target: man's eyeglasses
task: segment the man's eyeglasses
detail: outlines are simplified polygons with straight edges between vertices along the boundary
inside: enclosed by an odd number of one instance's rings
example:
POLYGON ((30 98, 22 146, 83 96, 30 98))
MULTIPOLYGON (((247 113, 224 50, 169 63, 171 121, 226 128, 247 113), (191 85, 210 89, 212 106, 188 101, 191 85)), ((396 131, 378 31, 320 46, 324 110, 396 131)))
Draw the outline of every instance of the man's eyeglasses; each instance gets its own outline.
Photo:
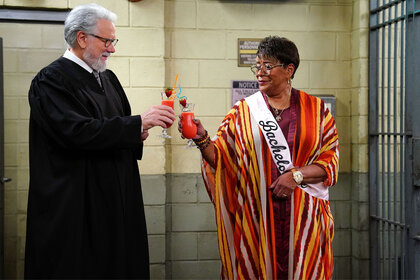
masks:
POLYGON ((111 42, 112 43, 114 47, 115 47, 119 40, 118 39, 114 39, 106 38, 93 34, 87 33, 87 34, 97 38, 104 42, 106 48, 110 46, 111 42))
POLYGON ((265 63, 261 65, 254 65, 250 67, 250 68, 254 75, 256 75, 259 71, 263 70, 265 73, 270 74, 270 72, 273 68, 278 67, 284 67, 284 64, 272 65, 265 63))

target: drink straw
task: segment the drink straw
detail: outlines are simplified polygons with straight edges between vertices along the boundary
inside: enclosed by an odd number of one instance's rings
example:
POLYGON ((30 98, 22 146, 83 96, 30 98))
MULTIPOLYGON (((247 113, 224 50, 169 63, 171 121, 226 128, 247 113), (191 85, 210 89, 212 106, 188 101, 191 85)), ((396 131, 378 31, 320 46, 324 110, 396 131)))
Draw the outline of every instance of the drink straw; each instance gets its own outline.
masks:
POLYGON ((179 100, 183 99, 187 99, 187 97, 185 96, 180 96, 180 95, 182 91, 182 90, 179 84, 178 83, 179 91, 177 95, 177 97, 179 100))
MULTIPOLYGON (((176 76, 173 87, 172 86, 173 92, 175 92, 176 83, 178 78, 178 74, 177 72, 176 76)), ((171 98, 169 99, 174 100, 175 97, 175 93, 169 97, 171 98)))
POLYGON ((173 89, 175 89, 177 80, 178 78, 178 74, 177 72, 176 78, 174 82, 173 89))

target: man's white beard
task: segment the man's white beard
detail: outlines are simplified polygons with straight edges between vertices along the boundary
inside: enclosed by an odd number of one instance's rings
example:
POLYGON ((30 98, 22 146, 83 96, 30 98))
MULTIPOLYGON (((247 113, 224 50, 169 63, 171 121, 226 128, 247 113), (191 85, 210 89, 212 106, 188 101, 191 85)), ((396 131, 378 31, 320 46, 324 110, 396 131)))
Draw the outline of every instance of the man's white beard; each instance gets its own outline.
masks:
POLYGON ((107 66, 107 60, 103 61, 101 59, 102 55, 104 55, 104 54, 108 56, 111 54, 107 52, 102 53, 98 58, 93 57, 93 56, 89 48, 83 53, 83 57, 84 59, 91 68, 99 72, 102 72, 106 70, 107 66))

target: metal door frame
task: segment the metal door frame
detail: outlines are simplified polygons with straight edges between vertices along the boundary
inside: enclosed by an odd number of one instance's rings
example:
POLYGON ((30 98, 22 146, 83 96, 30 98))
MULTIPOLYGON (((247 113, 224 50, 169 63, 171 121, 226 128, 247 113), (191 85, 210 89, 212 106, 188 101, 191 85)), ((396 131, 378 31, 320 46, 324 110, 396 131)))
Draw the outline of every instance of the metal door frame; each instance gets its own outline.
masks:
POLYGON ((406 185, 410 187, 407 193, 407 214, 406 218, 410 225, 408 237, 408 274, 411 279, 420 279, 420 184, 420 120, 419 116, 420 108, 420 81, 419 77, 420 69, 420 1, 412 0, 408 0, 407 32, 406 61, 406 93, 407 111, 408 113, 406 117, 407 129, 412 132, 412 136, 408 142, 408 153, 406 159, 410 176, 406 176, 406 185))
MULTIPOLYGON (((11 181, 11 178, 6 178, 4 172, 4 98, 4 91, 3 84, 4 86, 3 67, 3 40, 0 36, 0 279, 3 279, 4 275, 4 258, 5 260, 4 251, 4 184, 11 181)), ((63 23, 71 9, 52 9, 48 10, 21 8, 16 9, 0 9, 0 22, 4 22, 43 23, 64 24, 63 23)))
POLYGON ((4 98, 3 100, 4 93, 4 89, 3 84, 4 86, 3 71, 3 40, 0 36, 0 279, 3 279, 4 275, 4 179, 3 181, 4 173, 4 98))
POLYGON ((416 264, 420 263, 420 203, 420 122, 416 121, 420 111, 420 80, 418 76, 420 69, 419 47, 420 43, 420 1, 412 0, 370 0, 369 79, 369 167, 370 211, 370 271, 372 279, 392 278, 393 279, 420 278, 420 269, 416 264))

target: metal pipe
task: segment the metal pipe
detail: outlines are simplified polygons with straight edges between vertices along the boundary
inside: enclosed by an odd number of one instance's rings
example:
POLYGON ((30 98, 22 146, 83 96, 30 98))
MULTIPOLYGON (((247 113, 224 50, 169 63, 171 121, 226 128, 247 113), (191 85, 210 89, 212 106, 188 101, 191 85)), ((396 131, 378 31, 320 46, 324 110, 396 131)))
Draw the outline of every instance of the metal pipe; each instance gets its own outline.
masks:
MULTIPOLYGON (((382 30, 382 53, 381 51, 382 56, 382 60, 381 69, 382 67, 381 89, 382 93, 381 98, 381 130, 383 133, 385 130, 385 122, 384 118, 385 112, 385 70, 385 27, 383 27, 382 30)), ((381 170, 382 182, 380 187, 382 192, 382 216, 386 217, 385 212, 386 211, 385 204, 385 171, 384 173, 385 167, 385 137, 383 136, 381 141, 382 145, 382 166, 381 170)), ((386 238, 385 233, 385 229, 386 223, 382 221, 381 225, 382 235, 382 244, 381 248, 382 254, 382 279, 385 275, 385 244, 386 244, 385 239, 386 238)), ((385 20, 385 14, 386 13, 382 12, 382 22, 386 21, 385 20)))
MULTIPOLYGON (((392 80, 391 71, 391 59, 392 51, 391 53, 392 45, 392 34, 391 25, 387 26, 388 34, 388 39, 387 41, 388 45, 387 52, 388 50, 387 63, 387 132, 391 132, 391 100, 392 102, 391 93, 391 78, 392 80)), ((391 155, 391 138, 389 135, 387 138, 387 216, 390 220, 391 216, 391 155)), ((392 250, 391 252, 392 244, 391 235, 392 225, 387 222, 387 229, 388 251, 388 275, 392 278, 392 250)), ((392 8, 388 8, 388 19, 392 18, 391 9, 392 8)))
MULTIPOLYGON (((405 131, 405 106, 404 108, 405 100, 405 84, 404 80, 405 74, 405 67, 404 63, 405 53, 404 54, 405 46, 405 20, 401 22, 401 48, 400 75, 400 113, 400 132, 405 131)), ((400 192, 400 210, 401 216, 400 218, 403 224, 405 223, 405 217, 404 212, 405 206, 404 199, 405 187, 404 172, 405 168, 404 165, 405 147, 405 143, 407 138, 406 134, 401 136, 400 151, 400 185, 401 183, 400 192)), ((406 230, 404 227, 401 232, 401 278, 405 278, 405 242, 406 230)), ((406 14, 405 5, 401 4, 400 15, 407 17, 406 14)))
POLYGON ((397 221, 385 218, 379 216, 371 215, 371 218, 375 219, 379 221, 386 222, 386 223, 401 227, 402 228, 408 227, 408 225, 397 221))
MULTIPOLYGON (((379 113, 378 95, 379 86, 378 88, 379 51, 379 32, 370 30, 369 43, 369 94, 369 133, 369 148, 371 156, 369 158, 369 170, 372 170, 369 174, 369 184, 376 187, 369 188, 370 199, 370 203, 369 207, 370 211, 370 215, 378 215, 379 192, 377 187, 378 185, 378 173, 379 162, 378 119, 377 117, 379 113)), ((370 247, 371 267, 370 274, 371 278, 375 279, 379 278, 378 274, 380 265, 380 246, 376 246, 380 238, 380 233, 379 222, 374 219, 369 220, 370 233, 370 247)), ((370 14, 370 23, 377 23, 379 19, 378 14, 370 14)), ((372 1, 369 6, 373 8, 378 4, 372 1)))
POLYGON ((378 6, 377 8, 370 11, 371 15, 373 13, 377 13, 381 11, 385 10, 395 5, 397 5, 402 2, 406 0, 394 0, 396 1, 391 1, 381 6, 378 6))
MULTIPOLYGON (((393 52, 394 50, 393 72, 394 76, 393 81, 393 93, 394 97, 393 106, 393 130, 397 131, 397 95, 397 72, 398 54, 397 50, 398 46, 398 23, 394 23, 394 43, 393 52)), ((397 164, 398 163, 397 158, 398 158, 397 151, 397 142, 398 138, 395 134, 393 137, 393 173, 393 217, 395 221, 397 218, 397 164)), ((398 277, 398 255, 397 229, 394 225, 393 229, 394 241, 393 240, 394 252, 394 265, 395 277, 398 277)), ((397 16, 397 6, 394 6, 394 18, 398 17, 397 16)))

